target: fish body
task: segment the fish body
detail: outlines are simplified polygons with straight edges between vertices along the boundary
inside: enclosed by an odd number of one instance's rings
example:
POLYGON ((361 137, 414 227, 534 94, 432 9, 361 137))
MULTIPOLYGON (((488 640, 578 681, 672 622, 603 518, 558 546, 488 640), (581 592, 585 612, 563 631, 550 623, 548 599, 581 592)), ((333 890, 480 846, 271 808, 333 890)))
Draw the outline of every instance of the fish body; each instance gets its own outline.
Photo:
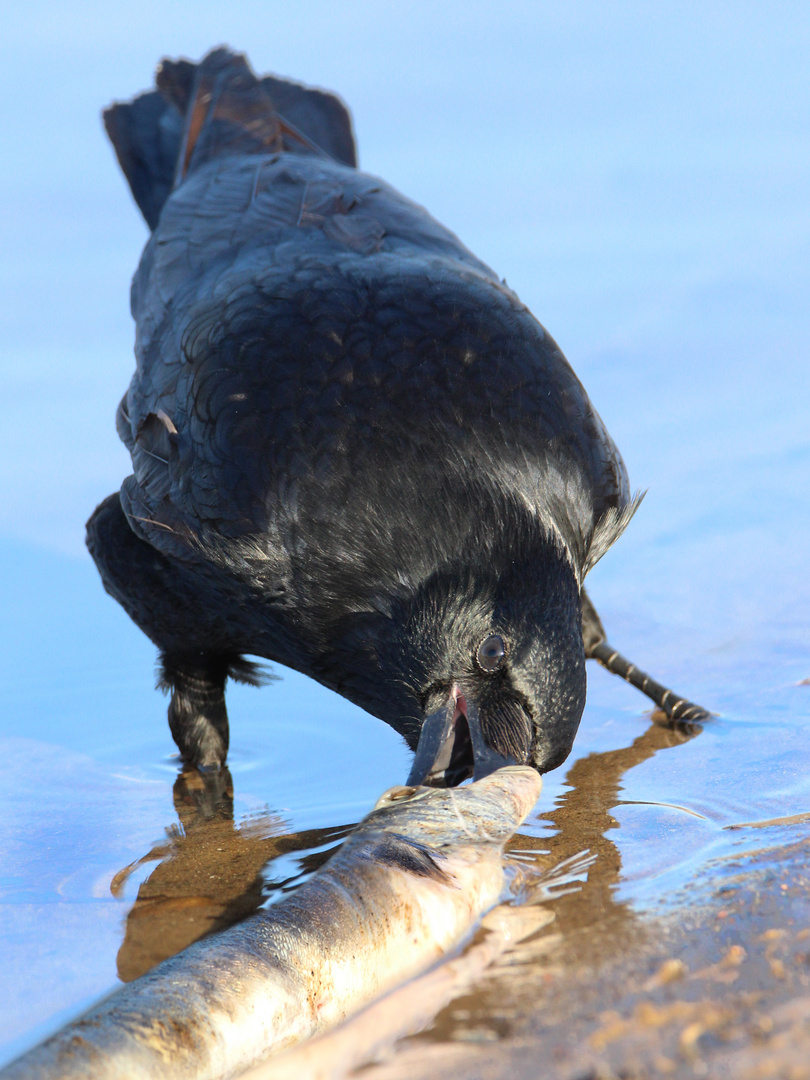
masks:
POLYGON ((503 846, 534 805, 542 785, 539 775, 527 766, 504 768, 475 783, 458 789, 395 788, 386 793, 334 857, 293 895, 222 933, 202 940, 108 997, 88 1013, 0 1072, 2 1080, 53 1080, 93 1076, 94 1080, 144 1080, 157 1077, 224 1078, 237 1074, 265 1055, 329 1028, 379 994, 429 967, 462 942, 482 915, 497 902, 504 889, 503 846))

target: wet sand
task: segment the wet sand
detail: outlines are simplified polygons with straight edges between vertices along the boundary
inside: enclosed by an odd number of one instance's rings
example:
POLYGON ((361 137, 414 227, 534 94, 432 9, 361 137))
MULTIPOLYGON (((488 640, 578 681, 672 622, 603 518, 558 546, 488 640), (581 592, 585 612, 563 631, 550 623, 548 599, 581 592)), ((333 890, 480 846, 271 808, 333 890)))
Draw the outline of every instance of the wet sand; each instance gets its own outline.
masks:
POLYGON ((810 1072, 810 847, 806 839, 789 846, 750 852, 723 866, 724 885, 696 891, 693 905, 639 924, 633 941, 611 935, 611 921, 570 930, 551 943, 542 959, 528 955, 522 967, 519 948, 508 971, 494 970, 474 992, 445 1009, 429 1032, 400 1044, 391 1060, 363 1073, 370 1080, 394 1080, 448 1075, 467 1078, 553 1078, 561 1080, 605 1080, 656 1077, 761 1080, 771 1077, 805 1080, 810 1072))

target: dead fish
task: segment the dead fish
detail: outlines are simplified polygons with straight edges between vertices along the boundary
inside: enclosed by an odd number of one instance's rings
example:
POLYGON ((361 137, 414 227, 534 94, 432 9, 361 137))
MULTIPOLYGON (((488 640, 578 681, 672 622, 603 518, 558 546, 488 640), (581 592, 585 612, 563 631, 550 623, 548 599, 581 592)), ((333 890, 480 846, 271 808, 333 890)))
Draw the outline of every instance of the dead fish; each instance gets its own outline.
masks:
POLYGON ((428 968, 467 937, 482 915, 497 903, 506 887, 502 848, 533 807, 541 788, 541 777, 530 767, 512 765, 467 786, 453 789, 397 787, 386 792, 333 858, 295 893, 227 930, 199 942, 108 997, 88 1013, 0 1072, 0 1080, 52 1080, 93 1076, 94 1080, 136 1080, 160 1077, 225 1079, 242 1071, 267 1054, 332 1027, 378 995, 428 968))
POLYGON ((482 985, 487 978, 548 955, 550 948, 560 943, 560 934, 535 935, 554 921, 555 915, 545 904, 571 892, 579 891, 579 881, 587 874, 596 857, 585 850, 543 871, 532 865, 513 865, 512 898, 490 910, 482 919, 473 938, 463 950, 371 1002, 335 1028, 273 1056, 242 1074, 240 1080, 343 1080, 359 1068, 386 1056, 398 1040, 425 1029, 448 1003, 482 985))

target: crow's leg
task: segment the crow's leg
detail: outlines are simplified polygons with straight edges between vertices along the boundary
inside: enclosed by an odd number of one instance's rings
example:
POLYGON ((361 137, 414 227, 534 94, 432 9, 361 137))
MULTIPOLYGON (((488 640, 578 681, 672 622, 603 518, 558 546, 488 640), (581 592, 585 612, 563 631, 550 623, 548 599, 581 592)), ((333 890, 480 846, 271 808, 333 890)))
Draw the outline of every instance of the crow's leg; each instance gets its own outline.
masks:
POLYGON ((581 592, 582 610, 582 627, 585 656, 596 660, 611 673, 619 675, 650 698, 671 720, 703 721, 711 717, 707 710, 685 699, 658 683, 645 673, 629 662, 608 643, 602 623, 584 588, 581 592))
POLYGON ((168 715, 171 733, 184 759, 195 767, 222 767, 227 757, 229 733, 224 694, 227 677, 256 684, 262 680, 258 667, 244 659, 232 640, 228 624, 202 578, 194 568, 168 558, 137 537, 128 526, 117 492, 99 505, 87 524, 87 544, 102 577, 103 585, 160 650, 158 686, 171 694, 168 715))
POLYGON ((168 710, 168 721, 172 736, 185 761, 200 767, 218 767, 225 764, 229 743, 229 727, 225 698, 225 684, 229 672, 227 660, 203 651, 193 654, 180 655, 165 650, 161 652, 158 687, 171 694, 168 710))

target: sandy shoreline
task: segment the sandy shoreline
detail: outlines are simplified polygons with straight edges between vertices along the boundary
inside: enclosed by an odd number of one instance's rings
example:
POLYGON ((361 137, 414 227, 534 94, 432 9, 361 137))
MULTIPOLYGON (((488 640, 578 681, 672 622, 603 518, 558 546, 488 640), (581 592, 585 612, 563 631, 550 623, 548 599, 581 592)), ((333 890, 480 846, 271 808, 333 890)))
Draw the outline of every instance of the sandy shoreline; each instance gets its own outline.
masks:
POLYGON ((641 920, 634 941, 611 928, 612 917, 564 935, 543 955, 515 954, 508 969, 495 970, 469 995, 445 1009, 428 1032, 401 1043, 390 1059, 363 1073, 367 1080, 392 1080, 449 1075, 460 1078, 543 1077, 565 1080, 656 1077, 810 1078, 810 841, 804 837, 789 845, 770 849, 763 845, 722 866, 710 886, 696 882, 694 900, 663 917, 641 920))

